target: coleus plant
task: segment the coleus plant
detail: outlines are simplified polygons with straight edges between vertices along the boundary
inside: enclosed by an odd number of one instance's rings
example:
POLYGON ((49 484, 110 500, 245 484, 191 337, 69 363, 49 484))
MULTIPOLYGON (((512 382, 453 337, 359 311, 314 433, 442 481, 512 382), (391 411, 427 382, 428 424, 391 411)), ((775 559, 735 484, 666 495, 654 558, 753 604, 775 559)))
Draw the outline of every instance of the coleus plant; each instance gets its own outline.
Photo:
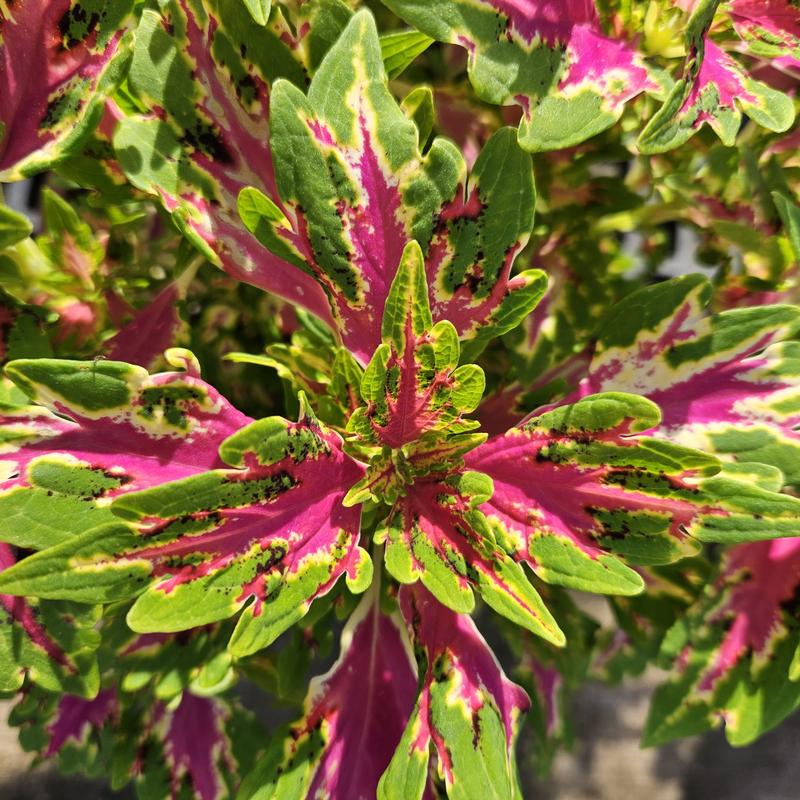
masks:
POLYGON ((570 738, 568 701, 589 676, 615 680, 654 663, 672 672, 655 694, 643 741, 652 746, 722 724, 732 745, 748 744, 800 706, 800 635, 795 604, 800 576, 800 307, 795 306, 800 246, 798 134, 793 129, 800 54, 800 17, 792 2, 458 0, 361 2, 340 0, 151 0, 111 3, 14 1, 0 4, 0 178, 9 182, 42 172, 41 218, 0 207, 0 355, 0 686, 27 751, 122 786, 131 780, 142 798, 519 798, 570 738), (517 762, 517 738, 533 734, 537 763, 517 762), (601 604, 611 606, 613 626, 598 621, 601 604))

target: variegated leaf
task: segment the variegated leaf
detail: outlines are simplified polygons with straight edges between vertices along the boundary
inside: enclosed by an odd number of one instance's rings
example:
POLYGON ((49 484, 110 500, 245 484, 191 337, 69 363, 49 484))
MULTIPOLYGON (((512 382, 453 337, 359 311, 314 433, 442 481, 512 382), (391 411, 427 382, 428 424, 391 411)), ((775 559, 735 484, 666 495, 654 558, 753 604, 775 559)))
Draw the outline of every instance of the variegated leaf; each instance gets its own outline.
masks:
POLYGON ((664 439, 744 461, 758 461, 778 467, 791 485, 800 482, 800 436, 795 429, 800 423, 800 344, 791 340, 800 329, 800 309, 792 306, 763 306, 729 310, 713 316, 707 312, 712 287, 700 276, 688 276, 636 291, 616 306, 603 323, 588 377, 582 381, 578 395, 607 391, 626 391, 645 395, 661 408, 662 421, 652 434, 664 439))
POLYGON ((380 779, 398 745, 413 707, 417 684, 413 661, 398 620, 382 612, 376 593, 370 592, 351 616, 342 634, 340 657, 327 674, 313 679, 306 699, 304 716, 290 728, 285 740, 279 737, 257 768, 245 780, 237 800, 295 800, 299 798, 373 800, 380 779))
MULTIPOLYGON (((168 708, 156 726, 156 738, 163 740, 163 759, 168 772, 166 797, 179 798, 188 787, 191 796, 203 800, 222 800, 230 796, 238 778, 232 740, 235 729, 233 724, 231 708, 216 698, 199 697, 188 692, 184 692, 176 708, 168 708)), ((246 762, 241 767, 247 768, 246 762)))
POLYGON ((343 573, 354 592, 365 589, 371 578, 371 561, 358 544, 360 509, 344 509, 340 503, 349 486, 361 477, 363 469, 341 451, 341 439, 311 416, 295 424, 274 416, 250 424, 226 439, 218 449, 223 463, 233 468, 204 471, 187 478, 116 496, 112 508, 115 514, 141 524, 136 528, 117 522, 90 530, 29 558, 0 576, 0 587, 12 593, 95 602, 132 597, 147 587, 128 614, 129 627, 141 633, 179 631, 228 618, 243 609, 231 641, 232 652, 242 657, 267 645, 306 613, 313 599, 328 592, 343 573))
POLYGON ((564 644, 563 634, 523 570, 496 541, 488 523, 478 508, 492 495, 492 481, 481 473, 451 470, 448 474, 434 474, 417 478, 395 502, 387 519, 379 525, 375 535, 376 543, 386 543, 385 561, 388 571, 403 584, 421 582, 442 604, 459 613, 470 613, 474 607, 474 588, 489 606, 515 623, 560 646, 564 644))
POLYGON ((78 362, 43 359, 14 361, 5 368, 8 375, 39 405, 7 409, 0 430, 4 443, 0 457, 4 481, 0 486, 1 540, 26 548, 41 549, 115 519, 108 509, 109 498, 118 494, 138 490, 225 465, 218 456, 219 443, 251 421, 199 378, 184 350, 167 352, 175 365, 188 365, 189 371, 150 375, 140 367, 113 361, 78 362))
POLYGON ((501 130, 488 142, 469 177, 462 155, 451 142, 437 138, 423 155, 418 130, 389 93, 374 19, 366 10, 355 16, 314 75, 306 96, 288 80, 276 83, 272 99, 272 147, 282 208, 259 190, 245 190, 240 196, 239 209, 246 226, 277 255, 313 275, 328 293, 334 318, 345 346, 365 364, 380 342, 381 320, 389 289, 407 243, 416 238, 425 254, 433 319, 450 319, 461 337, 472 341, 470 347, 479 350, 491 338, 516 326, 544 292, 545 276, 534 270, 510 278, 511 263, 528 238, 533 216, 534 190, 530 159, 518 147, 510 130, 501 130))
POLYGON ((800 538, 742 544, 730 549, 725 555, 718 576, 709 583, 703 596, 669 629, 661 650, 662 666, 672 671, 671 678, 656 691, 644 735, 645 744, 660 744, 677 737, 698 734, 725 722, 725 734, 732 745, 746 745, 779 723, 800 705, 800 675, 793 667, 800 642, 797 595, 800 584, 800 538))
POLYGON ((644 588, 640 575, 617 557, 638 564, 668 563, 698 550, 693 538, 705 541, 738 541, 796 535, 800 525, 800 500, 719 476, 703 478, 718 471, 718 462, 712 456, 655 438, 635 435, 659 426, 660 411, 650 400, 632 395, 608 393, 591 396, 533 417, 525 424, 487 442, 465 456, 466 465, 491 477, 495 492, 480 505, 498 542, 518 559, 529 563, 542 580, 582 590, 614 594, 636 594, 644 588))
POLYGON ((531 704, 525 692, 506 677, 497 659, 470 616, 455 613, 443 606, 418 583, 415 587, 403 587, 400 592, 400 605, 416 652, 420 670, 420 687, 415 706, 398 748, 380 783, 377 796, 381 800, 421 800, 427 783, 431 747, 435 748, 438 758, 438 770, 445 783, 448 798, 455 800, 482 800, 489 797, 499 800, 522 800, 514 752, 516 738, 521 719, 531 704))
MULTIPOLYGON (((456 329, 447 319, 433 324, 430 308, 422 251, 413 240, 407 246, 388 294, 382 322, 382 340, 361 379, 361 394, 367 405, 356 410, 348 421, 348 432, 355 434, 359 447, 368 453, 375 451, 365 477, 348 494, 347 503, 359 502, 369 496, 378 501, 392 501, 402 490, 402 485, 416 474, 430 472, 434 462, 441 467, 442 458, 458 458, 460 449, 450 437, 473 430, 479 424, 462 416, 477 408, 485 383, 482 368, 472 364, 459 365, 460 347, 456 329)), ((459 437, 470 448, 486 437, 459 437)))
MULTIPOLYGON (((37 600, 0 594, 0 692, 15 691, 21 687, 26 678, 52 692, 71 692, 91 697, 99 687, 99 676, 95 652, 101 640, 94 628, 99 616, 98 609, 69 603, 37 600)), ((9 547, 0 541, 0 575, 13 566, 15 560, 9 547)))
POLYGON ((325 296, 313 279, 258 245, 242 225, 237 212, 237 196, 244 186, 254 186, 277 200, 272 156, 269 149, 271 85, 279 77, 303 86, 312 61, 317 62, 324 39, 334 38, 351 14, 339 0, 315 0, 304 5, 296 29, 304 33, 296 39, 279 9, 274 9, 268 25, 257 25, 241 12, 241 0, 171 0, 160 13, 145 9, 139 26, 128 83, 143 107, 158 109, 158 114, 123 118, 118 125, 113 142, 122 168, 136 187, 159 197, 180 229, 212 260, 233 276, 283 297, 327 319, 329 314, 325 296))
POLYGON ((741 126, 743 112, 755 122, 772 131, 783 132, 790 128, 794 119, 794 106, 790 97, 750 77, 734 58, 713 41, 707 34, 720 0, 703 0, 697 4, 686 27, 687 58, 683 76, 675 85, 662 106, 644 128, 638 142, 641 152, 658 153, 681 146, 705 124, 709 125, 726 146, 732 146, 741 126))
POLYGON ((747 44, 750 51, 755 55, 775 59, 780 66, 800 67, 800 15, 795 3, 790 0, 732 0, 728 8, 736 31, 747 44))
POLYGON ((0 181, 16 180, 51 166, 78 146, 82 140, 100 122, 106 97, 123 77, 127 46, 123 35, 133 0, 54 0, 17 0, 3 4, 0 10, 0 181))
POLYGON ((134 779, 139 796, 160 800, 177 800, 188 797, 204 800, 224 800, 233 796, 238 786, 238 770, 250 770, 259 747, 253 738, 262 738, 263 732, 247 713, 235 703, 218 698, 206 698, 184 692, 168 705, 146 694, 128 695, 115 689, 103 689, 93 701, 67 695, 57 697, 34 692, 23 698, 12 710, 10 723, 20 728, 20 738, 25 748, 44 758, 58 757, 60 768, 66 772, 81 771, 110 777, 113 787, 119 789, 134 779), (111 727, 123 727, 131 733, 127 738, 108 736, 111 727))
POLYGON ((498 105, 518 104, 524 114, 519 131, 519 143, 528 151, 551 150, 575 145, 608 128, 618 120, 628 102, 644 91, 657 91, 658 87, 633 46, 622 39, 608 38, 603 30, 594 0, 568 0, 556 5, 545 0, 384 0, 385 4, 408 22, 435 39, 464 47, 468 54, 470 79, 476 91, 483 99, 498 105))

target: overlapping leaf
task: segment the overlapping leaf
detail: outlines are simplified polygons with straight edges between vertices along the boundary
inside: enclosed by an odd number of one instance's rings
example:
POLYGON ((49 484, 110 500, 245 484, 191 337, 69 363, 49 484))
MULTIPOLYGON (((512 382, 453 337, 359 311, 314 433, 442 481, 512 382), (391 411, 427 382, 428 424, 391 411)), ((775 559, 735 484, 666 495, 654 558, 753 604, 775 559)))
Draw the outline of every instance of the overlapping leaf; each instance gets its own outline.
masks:
POLYGON ((305 4, 296 28, 307 33, 296 39, 279 10, 273 12, 271 25, 254 25, 238 0, 176 0, 164 5, 162 14, 146 9, 139 25, 128 83, 144 109, 157 109, 159 113, 123 118, 118 125, 113 142, 122 168, 135 186, 159 197, 179 226, 209 258, 237 278, 264 288, 327 318, 328 310, 324 295, 313 279, 258 245, 242 225, 236 209, 237 195, 244 186, 255 186, 277 200, 272 157, 268 147, 271 83, 280 77, 304 86, 307 70, 317 63, 328 39, 333 39, 351 14, 339 0, 318 0, 305 4))
POLYGON ((525 691, 508 680, 494 654, 469 616, 456 614, 443 606, 423 588, 418 586, 401 588, 400 605, 418 658, 421 681, 416 703, 398 748, 381 782, 377 796, 382 800, 421 800, 427 783, 431 748, 436 748, 439 774, 444 778, 448 798, 468 800, 491 797, 503 800, 522 798, 513 750, 520 722, 530 703, 525 691))
MULTIPOLYGON (((97 691, 99 680, 95 652, 99 644, 99 636, 94 628, 98 618, 97 609, 70 603, 42 601, 0 594, 0 691, 15 691, 21 687, 26 676, 34 683, 54 692, 72 692, 90 696, 97 691)), ((0 541, 0 575, 16 563, 11 549, 0 541)))
POLYGON ((444 605, 459 613, 470 613, 474 607, 474 590, 478 591, 489 606, 516 623, 558 645, 564 645, 564 635, 522 569, 497 542, 485 517, 478 508, 492 496, 492 481, 483 474, 462 469, 417 478, 394 504, 388 517, 378 528, 375 539, 379 543, 386 542, 386 566, 394 578, 405 584, 420 582, 444 605))
MULTIPOLYGON (((77 362, 37 360, 16 362, 7 369, 32 398, 51 407, 60 417, 41 406, 25 406, 15 393, 4 403, 2 432, 4 481, 0 497, 3 521, 0 527, 0 542, 38 550, 61 544, 66 550, 65 564, 79 537, 94 529, 118 529, 108 504, 110 497, 223 465, 216 450, 222 440, 250 421, 193 374, 171 373, 149 376, 144 369, 115 362, 77 362)), ((93 608, 69 603, 25 599, 24 595, 41 596, 22 587, 19 598, 3 595, 4 614, 12 624, 3 627, 8 679, 17 685, 26 671, 43 686, 90 693, 97 689, 97 672, 92 651, 99 644, 91 627, 97 619, 93 608)), ((4 544, 3 574, 6 580, 14 560, 4 544)), ((59 574, 50 573, 50 589, 58 595, 59 574)), ((91 586, 92 568, 85 580, 91 586)), ((170 358, 181 358, 174 350, 170 358)))
POLYGON ((42 0, 20 0, 4 5, 0 12, 0 173, 1 180, 15 180, 51 166, 79 143, 101 119, 105 97, 122 77, 126 46, 123 42, 124 28, 133 5, 132 0, 81 0, 49 2, 42 0))
POLYGON ((530 151, 557 149, 577 144, 606 129, 619 119, 626 103, 644 91, 659 90, 633 45, 623 40, 610 38, 604 34, 594 0, 571 0, 558 4, 540 0, 432 0, 384 0, 386 5, 417 28, 435 39, 464 47, 468 52, 470 78, 477 93, 485 100, 500 105, 518 104, 524 110, 518 138, 523 148, 530 151))
POLYGON ((736 31, 748 45, 751 52, 759 56, 775 58, 778 66, 800 66, 800 20, 796 6, 789 0, 732 0, 729 10, 736 31))
POLYGON ((726 146, 732 146, 741 126, 743 112, 755 122, 772 131, 782 132, 789 129, 794 119, 794 107, 790 97, 750 77, 732 56, 727 53, 707 35, 719 2, 715 0, 702 0, 696 7, 686 27, 687 58, 683 77, 678 81, 657 113, 647 124, 638 142, 642 152, 655 153, 679 147, 695 134, 704 124, 708 124, 726 146))
POLYGON ((726 553, 718 576, 710 582, 703 596, 668 632, 661 650, 662 665, 674 673, 655 693, 644 737, 647 744, 659 744, 677 737, 701 733, 724 722, 726 735, 731 744, 744 746, 775 726, 800 705, 800 685, 797 592, 800 581, 800 538, 738 545, 726 553))
POLYGON ((800 345, 791 340, 800 328, 800 309, 792 306, 764 306, 729 310, 713 316, 705 310, 711 296, 711 286, 700 276, 688 276, 634 292, 611 311, 602 327, 588 377, 581 383, 579 395, 605 391, 628 391, 645 395, 660 407, 663 417, 654 435, 710 452, 734 456, 743 461, 758 461, 778 467, 791 485, 800 481, 800 439, 795 429, 800 422, 800 345))
POLYGON ((518 559, 529 562, 537 574, 546 581, 583 590, 615 594, 636 594, 644 588, 640 575, 617 558, 618 554, 634 564, 668 563, 696 550, 692 537, 705 541, 737 541, 795 535, 799 522, 800 500, 719 476, 703 478, 720 469, 712 456, 658 439, 635 435, 659 425, 659 408, 643 397, 611 393, 594 395, 534 417, 524 424, 466 454, 465 465, 492 478, 495 493, 480 506, 500 543, 518 559))
POLYGON ((111 776, 112 787, 119 789, 133 779, 140 796, 161 800, 191 797, 201 800, 221 800, 232 797, 238 785, 238 770, 249 770, 260 747, 257 741, 264 732, 238 704, 218 698, 204 698, 185 692, 168 705, 149 696, 126 695, 114 689, 103 689, 93 701, 67 695, 61 697, 32 693, 21 700, 12 711, 10 723, 20 728, 20 738, 25 749, 34 751, 41 758, 57 757, 62 771, 111 776), (125 726, 132 734, 125 739, 110 736, 111 726, 125 726))
POLYGON ((287 80, 276 84, 271 101, 271 142, 282 209, 259 190, 243 191, 238 208, 246 225, 274 253, 313 275, 327 291, 335 321, 345 345, 364 364, 379 344, 382 315, 390 287, 406 244, 416 238, 425 254, 433 319, 450 319, 461 338, 473 340, 471 347, 480 349, 488 339, 515 326, 536 303, 544 289, 544 276, 535 270, 510 278, 512 260, 527 240, 533 217, 534 191, 530 160, 518 147, 510 130, 500 130, 486 145, 469 177, 464 160, 453 144, 439 137, 423 155, 418 130, 389 93, 375 22, 367 11, 355 16, 314 75, 306 95, 287 80))
POLYGON ((238 800, 292 800, 303 797, 337 800, 341 798, 368 800, 375 798, 378 782, 396 750, 413 707, 417 684, 413 662, 398 621, 382 612, 377 598, 371 592, 351 616, 343 632, 340 657, 328 673, 313 680, 306 699, 304 717, 291 727, 285 740, 278 738, 268 754, 243 784, 238 800))
POLYGON ((364 590, 371 577, 371 561, 358 546, 359 511, 340 506, 345 492, 362 475, 362 468, 342 453, 340 438, 309 416, 294 424, 277 416, 250 424, 226 439, 219 448, 223 463, 234 468, 217 469, 115 498, 113 512, 141 525, 138 529, 120 522, 105 524, 31 557, 4 574, 0 581, 6 591, 94 602, 132 597, 149 585, 127 616, 130 627, 139 632, 179 631, 227 618, 244 608, 230 646, 240 656, 264 647, 305 614, 313 598, 326 593, 343 573, 354 590, 364 590))
POLYGON ((382 339, 361 380, 361 394, 367 405, 356 410, 348 421, 348 431, 355 434, 359 448, 371 457, 366 476, 351 489, 346 502, 353 503, 371 497, 377 501, 392 501, 416 475, 442 470, 448 461, 457 462, 459 454, 486 438, 481 435, 459 436, 477 427, 477 423, 463 416, 476 408, 484 388, 484 376, 479 366, 468 364, 458 367, 460 347, 456 328, 446 319, 433 325, 422 253, 416 241, 406 247, 387 298, 382 325, 382 339))
MULTIPOLYGON (((112 520, 107 499, 121 493, 142 489, 224 465, 217 452, 221 441, 251 421, 191 371, 150 375, 140 367, 112 361, 79 362, 39 359, 15 361, 7 367, 7 374, 39 405, 7 409, 1 429, 5 445, 1 456, 5 481, 0 487, 0 507, 3 515, 0 540, 26 548, 42 549, 112 520)), ((169 351, 173 363, 192 366, 179 351, 169 351)))

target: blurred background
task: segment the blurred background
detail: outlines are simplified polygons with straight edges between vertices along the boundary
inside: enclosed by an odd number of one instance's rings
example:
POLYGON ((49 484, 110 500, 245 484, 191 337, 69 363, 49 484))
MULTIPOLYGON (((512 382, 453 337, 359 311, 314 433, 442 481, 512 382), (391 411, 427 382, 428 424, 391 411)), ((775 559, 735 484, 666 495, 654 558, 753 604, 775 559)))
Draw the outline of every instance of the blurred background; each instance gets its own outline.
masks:
MULTIPOLYGON (((551 777, 540 782, 522 766, 530 761, 524 757, 531 744, 523 730, 520 744, 524 800, 798 800, 800 793, 800 715, 795 715, 750 747, 739 750, 731 748, 720 731, 698 738, 642 751, 638 746, 646 715, 649 695, 664 676, 654 671, 617 689, 591 683, 577 694, 572 707, 576 740, 573 752, 561 752, 555 760, 551 777)), ((117 793, 103 785, 75 777, 64 777, 48 766, 28 771, 29 758, 17 745, 16 732, 4 725, 10 704, 0 704, 0 800, 134 800, 133 789, 117 793)))

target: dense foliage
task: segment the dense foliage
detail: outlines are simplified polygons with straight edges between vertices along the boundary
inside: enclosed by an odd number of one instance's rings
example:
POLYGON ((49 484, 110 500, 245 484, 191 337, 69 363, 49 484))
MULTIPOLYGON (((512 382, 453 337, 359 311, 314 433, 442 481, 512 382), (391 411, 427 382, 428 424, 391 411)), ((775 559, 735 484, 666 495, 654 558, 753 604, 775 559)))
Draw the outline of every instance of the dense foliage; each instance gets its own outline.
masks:
POLYGON ((654 698, 642 741, 651 746, 723 725, 731 745, 747 745, 800 706, 800 306, 796 306, 800 258, 800 129, 793 128, 800 77, 800 4, 789 0, 6 0, 0 3, 0 181, 34 177, 31 216, 0 204, 0 411, 0 683, 25 749, 122 786, 133 780, 141 798, 512 800, 570 738, 569 699, 587 679, 618 681, 655 664, 668 671, 654 698), (535 745, 518 764, 515 740, 527 725, 535 745))

